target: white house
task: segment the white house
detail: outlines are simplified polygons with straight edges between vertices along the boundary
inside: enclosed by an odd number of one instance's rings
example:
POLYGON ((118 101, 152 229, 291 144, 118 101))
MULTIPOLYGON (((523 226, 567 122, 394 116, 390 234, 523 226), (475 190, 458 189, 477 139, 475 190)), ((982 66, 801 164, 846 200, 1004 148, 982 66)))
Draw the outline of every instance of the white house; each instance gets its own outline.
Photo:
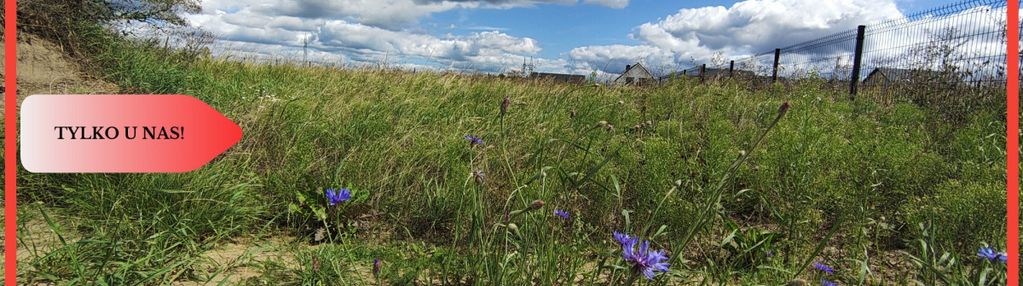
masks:
POLYGON ((632 65, 627 65, 625 71, 617 78, 613 82, 614 85, 639 85, 652 84, 656 82, 656 78, 644 67, 639 63, 632 65))

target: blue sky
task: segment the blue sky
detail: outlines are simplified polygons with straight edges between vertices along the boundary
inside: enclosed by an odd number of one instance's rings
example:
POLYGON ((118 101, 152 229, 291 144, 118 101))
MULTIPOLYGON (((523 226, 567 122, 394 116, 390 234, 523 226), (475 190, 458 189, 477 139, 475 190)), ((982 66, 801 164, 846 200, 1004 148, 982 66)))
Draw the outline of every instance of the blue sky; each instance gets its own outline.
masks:
POLYGON ((453 69, 497 73, 514 72, 524 58, 530 59, 540 71, 588 74, 593 72, 611 74, 621 71, 626 63, 639 62, 674 70, 692 60, 705 61, 713 57, 734 57, 763 51, 854 28, 858 24, 872 23, 958 2, 949 0, 748 0, 744 1, 584 0, 206 0, 202 2, 203 12, 186 17, 192 25, 214 33, 218 39, 216 55, 295 59, 301 57, 312 61, 350 65, 384 64, 401 68, 453 69), (308 43, 308 49, 302 49, 303 43, 308 43))
MULTIPOLYGON (((544 57, 556 57, 578 46, 620 44, 633 45, 641 42, 628 38, 629 34, 636 26, 662 18, 684 8, 696 8, 710 6, 730 6, 740 1, 726 1, 704 0, 692 1, 632 0, 626 8, 617 9, 595 5, 561 5, 557 4, 499 10, 471 9, 449 11, 436 14, 424 22, 426 28, 430 33, 440 35, 448 33, 459 35, 466 35, 487 28, 497 28, 510 34, 525 35, 540 41, 544 49, 540 55, 544 57)), ((958 2, 951 0, 902 0, 895 3, 905 15, 958 2)))

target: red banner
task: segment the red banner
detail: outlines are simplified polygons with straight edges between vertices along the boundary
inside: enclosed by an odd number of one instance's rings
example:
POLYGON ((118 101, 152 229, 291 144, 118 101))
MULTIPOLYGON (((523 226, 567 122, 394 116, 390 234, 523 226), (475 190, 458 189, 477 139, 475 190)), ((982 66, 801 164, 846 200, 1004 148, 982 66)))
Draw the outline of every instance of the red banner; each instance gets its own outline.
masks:
POLYGON ((185 172, 197 169, 238 142, 243 134, 240 127, 208 105, 194 97, 183 95, 34 95, 25 99, 22 105, 20 130, 22 166, 29 171, 40 173, 129 173, 152 172, 185 172))

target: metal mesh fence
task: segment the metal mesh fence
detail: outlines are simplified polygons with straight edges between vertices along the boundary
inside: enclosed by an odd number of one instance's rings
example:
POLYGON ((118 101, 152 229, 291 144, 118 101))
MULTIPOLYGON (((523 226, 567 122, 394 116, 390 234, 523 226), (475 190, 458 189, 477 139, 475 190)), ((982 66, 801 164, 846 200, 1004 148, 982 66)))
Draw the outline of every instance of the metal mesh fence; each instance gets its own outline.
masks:
POLYGON ((912 15, 904 19, 896 19, 867 26, 865 32, 864 50, 861 70, 863 94, 888 102, 903 99, 924 103, 936 104, 960 101, 958 105, 969 103, 985 103, 992 100, 1003 101, 995 95, 1003 94, 1006 77, 1006 1, 973 0, 958 3, 912 15))
POLYGON ((967 0, 961 2, 882 22, 869 24, 798 44, 735 59, 724 65, 699 65, 685 70, 685 74, 705 80, 727 77, 757 87, 776 82, 787 85, 813 83, 861 98, 871 98, 887 103, 908 101, 950 108, 967 108, 1002 103, 1006 77, 1006 1, 984 0, 967 0), (858 55, 857 50, 858 44, 862 45, 858 55))

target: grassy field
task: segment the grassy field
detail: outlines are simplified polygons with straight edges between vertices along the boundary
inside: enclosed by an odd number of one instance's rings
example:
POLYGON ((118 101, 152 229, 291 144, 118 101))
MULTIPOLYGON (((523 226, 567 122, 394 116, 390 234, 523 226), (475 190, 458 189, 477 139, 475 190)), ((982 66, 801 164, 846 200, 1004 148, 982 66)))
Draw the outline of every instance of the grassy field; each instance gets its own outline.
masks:
POLYGON ((971 112, 963 122, 949 122, 936 115, 946 111, 905 103, 880 105, 866 97, 853 101, 809 81, 793 86, 756 89, 730 82, 704 84, 682 80, 661 86, 641 88, 559 84, 454 74, 273 65, 191 57, 158 48, 158 44, 111 41, 93 48, 100 52, 88 59, 102 76, 126 93, 177 93, 197 96, 238 123, 246 133, 241 142, 205 167, 185 174, 19 174, 20 242, 28 251, 19 262, 19 283, 96 284, 120 285, 139 284, 361 285, 372 284, 466 285, 698 285, 818 285, 830 282, 853 285, 1004 285, 1005 265, 976 255, 985 245, 1002 252, 1005 246, 1005 109, 971 112), (649 255, 626 262, 616 231, 649 241, 649 255), (654 250, 662 250, 670 267, 649 279, 637 272, 636 261, 660 262, 654 250), (331 207, 326 189, 348 188, 352 197, 331 207), (213 254, 225 252, 237 254, 226 261, 213 254))

